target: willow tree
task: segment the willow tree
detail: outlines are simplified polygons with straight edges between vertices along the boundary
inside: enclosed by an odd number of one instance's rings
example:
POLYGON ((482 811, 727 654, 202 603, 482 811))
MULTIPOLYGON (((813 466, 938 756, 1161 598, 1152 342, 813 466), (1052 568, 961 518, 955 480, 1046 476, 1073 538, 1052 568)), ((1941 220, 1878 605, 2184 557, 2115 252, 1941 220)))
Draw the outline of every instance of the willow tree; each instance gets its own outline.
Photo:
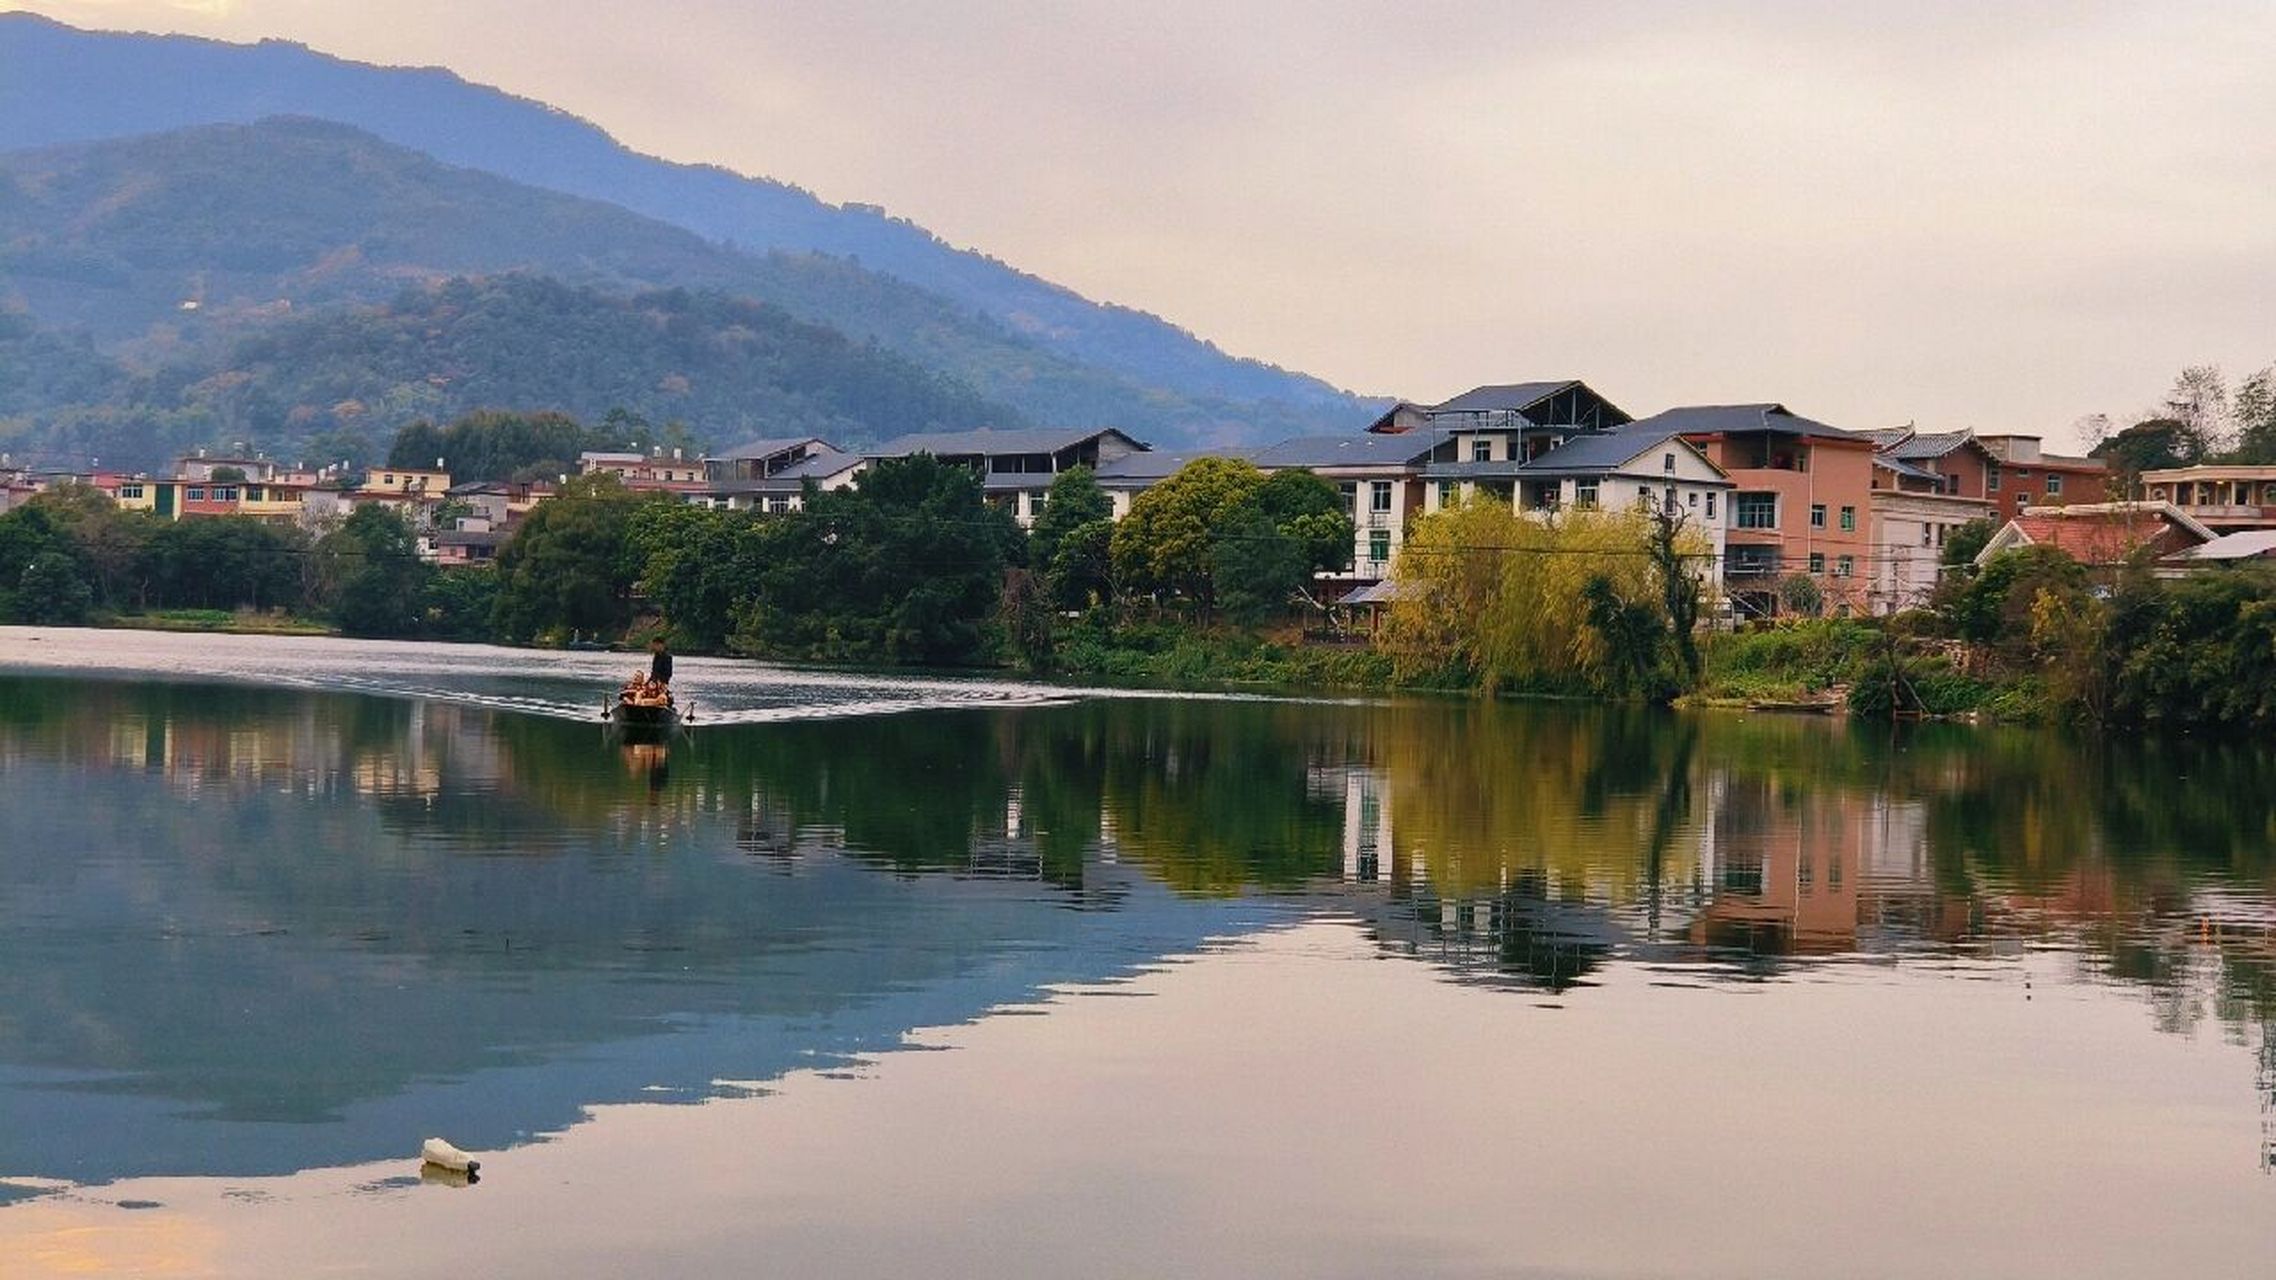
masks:
MULTIPOLYGON (((1424 518, 1412 526, 1392 572, 1399 589, 1387 623, 1387 642, 1408 675, 1459 669, 1486 688, 1627 692, 1638 686, 1636 641, 1649 617, 1666 633, 1666 596, 1653 553, 1651 522, 1641 513, 1572 512, 1550 520, 1519 514, 1505 502, 1481 497, 1424 518)), ((1695 534, 1678 535, 1686 557, 1705 553, 1704 540, 1695 534)))

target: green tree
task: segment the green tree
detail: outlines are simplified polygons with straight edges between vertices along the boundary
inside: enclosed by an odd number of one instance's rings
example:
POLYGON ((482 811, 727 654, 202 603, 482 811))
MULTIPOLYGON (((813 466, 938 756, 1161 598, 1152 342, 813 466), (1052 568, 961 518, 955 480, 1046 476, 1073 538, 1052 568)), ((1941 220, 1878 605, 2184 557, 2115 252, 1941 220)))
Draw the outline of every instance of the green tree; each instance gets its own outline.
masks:
POLYGON ((1180 595, 1207 612, 1215 606, 1215 553, 1222 534, 1251 509, 1263 481, 1262 471, 1247 461, 1218 457, 1197 458, 1166 479, 1137 495, 1124 519, 1115 527, 1110 548, 1114 573, 1120 591, 1180 595))
POLYGON ((1781 579, 1778 585, 1779 600, 1785 609, 1800 616, 1814 618, 1822 613, 1824 605, 1823 591, 1816 579, 1805 573, 1792 573, 1781 579))
POLYGON ((1040 571, 1048 572, 1062 542, 1077 528, 1101 520, 1111 520, 1112 506, 1110 498, 1098 484, 1091 468, 1078 466, 1056 476, 1047 490, 1043 509, 1036 517, 1029 533, 1029 564, 1040 571))
POLYGON ((2032 627, 2031 611, 2041 590, 2065 594, 2085 591, 2087 572, 2073 557, 2055 547, 2027 546, 2004 551, 1991 558, 1971 581, 1957 592, 1950 606, 1954 633, 1971 642, 1991 646, 2012 659, 2027 655, 2032 627))
POLYGON ((987 625, 999 606, 1005 567, 1015 562, 1025 540, 1011 514, 985 502, 978 474, 923 454, 877 462, 851 487, 824 491, 809 483, 800 509, 772 518, 755 597, 736 639, 741 647, 798 657, 953 665, 981 661, 990 649, 987 625))
POLYGON ((1111 553, 1115 524, 1110 518, 1100 518, 1075 526, 1059 539, 1049 561, 1030 560, 1044 574, 1055 603, 1061 608, 1082 610, 1104 602, 1111 596, 1113 575, 1111 553))
POLYGON ((1951 529, 1939 556, 1939 563, 1948 568, 1958 568, 1971 573, 1973 562, 1997 531, 1994 521, 1987 517, 1978 517, 1951 529))
POLYGON ((535 507, 498 555, 498 629, 503 636, 519 642, 544 634, 604 636, 618 635, 630 624, 632 588, 641 571, 627 536, 637 499, 610 476, 601 474, 573 478, 556 497, 535 507))
POLYGON ((1257 494, 1257 503, 1274 528, 1297 542, 1306 571, 1339 571, 1350 567, 1355 549, 1355 528, 1343 496, 1334 484, 1302 468, 1276 471, 1266 477, 1257 494))
POLYGON ((671 502, 638 503, 627 526, 632 561, 639 566, 639 583, 648 600, 662 611, 677 648, 714 652, 724 647, 752 593, 756 561, 765 540, 764 521, 744 512, 722 511, 671 502))
POLYGON ((2144 472, 2192 465, 2204 457, 2205 442, 2189 424, 2174 417, 2147 419, 2121 430, 2095 446, 2089 454, 2108 463, 2115 491, 2130 496, 2137 492, 2138 478, 2144 472))
POLYGON ((1014 567, 1005 572, 999 612, 1009 650, 1025 668, 1036 672, 1048 672, 1054 664, 1053 612, 1047 589, 1032 570, 1014 567))
POLYGON ((16 590, 16 613, 24 621, 33 623, 78 624, 86 620, 92 604, 93 592, 76 560, 62 550, 48 550, 37 554, 23 570, 16 590))
POLYGON ((326 535, 315 547, 319 558, 340 561, 337 594, 330 607, 335 620, 347 635, 402 638, 423 630, 428 580, 433 570, 418 558, 415 534, 403 518, 384 506, 370 504, 359 507, 339 528, 326 535))

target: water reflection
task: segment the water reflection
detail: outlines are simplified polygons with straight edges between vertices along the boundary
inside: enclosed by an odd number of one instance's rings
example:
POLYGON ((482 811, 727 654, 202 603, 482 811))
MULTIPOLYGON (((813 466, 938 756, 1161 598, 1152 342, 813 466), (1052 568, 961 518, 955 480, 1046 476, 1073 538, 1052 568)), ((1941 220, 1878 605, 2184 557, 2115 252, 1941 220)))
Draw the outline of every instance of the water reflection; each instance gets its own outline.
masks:
POLYGON ((967 1020, 1054 983, 1107 980, 1222 935, 1319 914, 1362 920, 1380 949, 1464 983, 1579 1001, 1615 966, 1642 966, 1671 983, 1780 982, 1862 959, 2000 965, 2026 947, 2069 955, 2075 980, 2138 990, 2162 1030, 2213 1028, 2258 1052, 2262 1095, 2276 1104, 2271 755, 2192 742, 2085 745, 2055 736, 1928 727, 1896 733, 1811 719, 1697 717, 1454 703, 1363 704, 1116 702, 708 729, 667 744, 615 744, 594 726, 458 704, 159 682, 0 678, 0 799, 10 822, 0 887, 0 1172, 100 1180, 147 1172, 262 1173, 368 1159, 430 1129, 488 1148, 561 1128, 597 1102, 749 1089, 796 1066, 890 1049, 909 1029, 967 1020))

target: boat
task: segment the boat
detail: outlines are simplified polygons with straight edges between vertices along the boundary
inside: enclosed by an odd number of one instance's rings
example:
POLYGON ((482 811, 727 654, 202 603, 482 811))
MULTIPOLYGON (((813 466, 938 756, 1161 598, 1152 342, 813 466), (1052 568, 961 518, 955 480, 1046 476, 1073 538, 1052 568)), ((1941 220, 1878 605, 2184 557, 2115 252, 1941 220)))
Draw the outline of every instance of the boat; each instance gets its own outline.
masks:
POLYGON ((604 707, 603 715, 611 728, 630 736, 661 737, 678 730, 692 715, 692 705, 684 712, 673 699, 668 689, 636 680, 619 691, 613 700, 604 707))

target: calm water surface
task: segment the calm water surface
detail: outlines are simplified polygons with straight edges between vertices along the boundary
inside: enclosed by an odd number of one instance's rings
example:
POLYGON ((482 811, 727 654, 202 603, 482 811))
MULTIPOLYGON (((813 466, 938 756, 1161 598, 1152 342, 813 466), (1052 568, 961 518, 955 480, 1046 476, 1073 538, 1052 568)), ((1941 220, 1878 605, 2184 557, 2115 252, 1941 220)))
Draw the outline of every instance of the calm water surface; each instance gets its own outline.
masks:
POLYGON ((662 748, 610 742, 592 716, 631 658, 449 647, 0 628, 0 1275, 815 1275, 2264 1276, 2276 1269, 2276 758, 2259 745, 2126 741, 2095 746, 2058 734, 1443 702, 1170 697, 973 680, 838 675, 683 659, 700 726, 662 748), (414 1152, 433 1133, 484 1155, 477 1186, 423 1180, 414 1152))

